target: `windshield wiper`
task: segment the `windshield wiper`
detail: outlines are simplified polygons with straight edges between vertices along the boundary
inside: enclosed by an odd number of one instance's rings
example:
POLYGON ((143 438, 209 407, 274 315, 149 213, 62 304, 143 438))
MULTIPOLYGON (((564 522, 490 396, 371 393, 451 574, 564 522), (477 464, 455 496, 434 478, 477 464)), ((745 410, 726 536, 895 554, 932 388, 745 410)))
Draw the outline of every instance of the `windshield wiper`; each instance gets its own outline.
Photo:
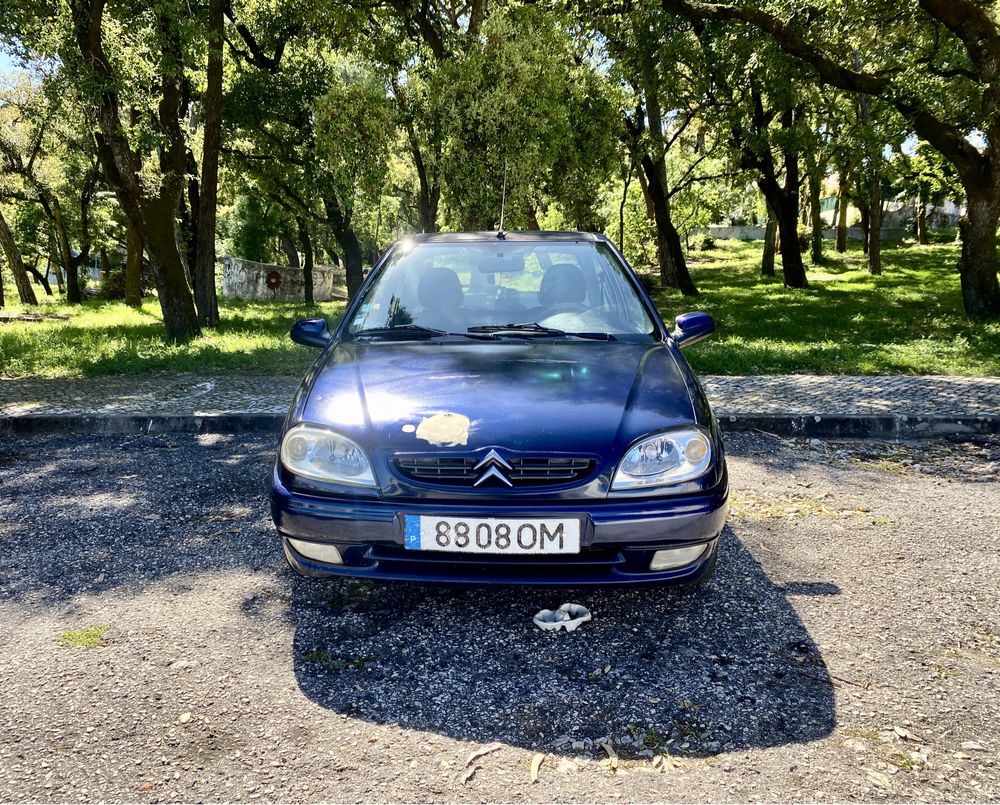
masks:
POLYGON ((611 341, 617 340, 613 334, 601 332, 570 332, 554 328, 546 327, 536 322, 526 322, 522 323, 513 323, 502 325, 479 325, 467 328, 469 333, 490 333, 495 335, 507 332, 512 332, 519 335, 528 334, 544 336, 562 336, 611 341))
POLYGON ((430 338, 448 335, 447 331, 410 323, 384 327, 367 328, 360 330, 354 334, 354 338, 375 337, 425 337, 430 338))
POLYGON ((541 335, 562 336, 568 334, 564 331, 559 329, 546 327, 541 325, 536 322, 525 322, 523 323, 512 323, 501 325, 479 325, 468 327, 467 331, 471 333, 497 333, 511 331, 521 334, 528 333, 541 335))
POLYGON ((457 333, 410 323, 384 327, 365 328, 354 334, 354 338, 425 338, 429 339, 444 336, 454 336, 480 340, 492 340, 498 337, 494 334, 486 332, 477 332, 457 333))

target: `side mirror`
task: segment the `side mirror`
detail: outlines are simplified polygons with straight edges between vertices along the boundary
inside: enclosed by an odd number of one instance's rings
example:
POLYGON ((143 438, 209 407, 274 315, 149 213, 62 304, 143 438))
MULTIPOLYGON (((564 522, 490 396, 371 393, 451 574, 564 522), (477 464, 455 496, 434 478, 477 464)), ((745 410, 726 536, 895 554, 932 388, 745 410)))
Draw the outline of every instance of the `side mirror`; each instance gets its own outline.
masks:
POLYGON ((327 321, 322 318, 312 318, 296 321, 291 329, 291 339, 298 344, 323 349, 332 341, 333 337, 328 327, 327 321))
POLYGON ((675 319, 675 329, 670 335, 677 346, 686 347, 696 343, 710 336, 715 330, 715 322, 709 314, 702 312, 691 312, 678 315, 675 319))

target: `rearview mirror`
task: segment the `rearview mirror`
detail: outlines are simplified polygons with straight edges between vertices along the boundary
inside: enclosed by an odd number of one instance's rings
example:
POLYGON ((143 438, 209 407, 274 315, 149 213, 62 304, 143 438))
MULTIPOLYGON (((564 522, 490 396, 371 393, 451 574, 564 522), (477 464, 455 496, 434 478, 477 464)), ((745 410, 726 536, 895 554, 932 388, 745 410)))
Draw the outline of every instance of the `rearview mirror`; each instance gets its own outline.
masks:
POLYGON ((670 335, 674 342, 680 347, 686 347, 696 343, 710 336, 715 330, 715 322, 709 314, 695 311, 678 315, 675 319, 675 329, 670 335))
POLYGON ((331 342, 333 337, 329 330, 327 322, 324 318, 311 318, 296 321, 291 329, 291 339, 296 343, 312 347, 323 349, 331 342))

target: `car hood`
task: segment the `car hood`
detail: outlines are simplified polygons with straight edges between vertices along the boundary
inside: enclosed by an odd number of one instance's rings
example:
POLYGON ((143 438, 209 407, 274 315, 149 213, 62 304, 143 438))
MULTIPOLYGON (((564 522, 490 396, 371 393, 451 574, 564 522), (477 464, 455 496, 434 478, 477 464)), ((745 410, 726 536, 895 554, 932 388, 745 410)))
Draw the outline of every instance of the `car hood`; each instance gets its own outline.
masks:
POLYGON ((622 448, 647 432, 697 421, 690 387, 670 350, 664 344, 563 340, 554 342, 349 342, 336 345, 316 375, 297 420, 326 424, 362 442, 366 447, 395 452, 471 451, 494 446, 511 450, 601 453, 622 448))

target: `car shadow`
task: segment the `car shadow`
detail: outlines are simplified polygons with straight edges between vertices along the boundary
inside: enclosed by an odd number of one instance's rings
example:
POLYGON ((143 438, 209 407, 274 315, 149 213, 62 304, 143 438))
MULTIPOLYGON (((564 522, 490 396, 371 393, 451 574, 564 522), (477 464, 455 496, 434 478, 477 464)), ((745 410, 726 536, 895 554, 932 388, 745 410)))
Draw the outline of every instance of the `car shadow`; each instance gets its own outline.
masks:
POLYGON ((290 616, 294 624, 293 665, 300 690, 320 706, 375 723, 392 724, 476 742, 499 741, 550 752, 597 752, 604 738, 624 757, 652 750, 704 756, 735 750, 809 742, 829 734, 836 724, 832 682, 818 649, 786 596, 837 594, 835 585, 807 582, 776 586, 729 526, 723 534, 719 567, 711 586, 691 596, 661 587, 580 591, 497 588, 469 590, 302 579, 293 582, 290 616), (531 622, 535 611, 569 601, 589 606, 594 619, 573 633, 540 632, 531 622))

